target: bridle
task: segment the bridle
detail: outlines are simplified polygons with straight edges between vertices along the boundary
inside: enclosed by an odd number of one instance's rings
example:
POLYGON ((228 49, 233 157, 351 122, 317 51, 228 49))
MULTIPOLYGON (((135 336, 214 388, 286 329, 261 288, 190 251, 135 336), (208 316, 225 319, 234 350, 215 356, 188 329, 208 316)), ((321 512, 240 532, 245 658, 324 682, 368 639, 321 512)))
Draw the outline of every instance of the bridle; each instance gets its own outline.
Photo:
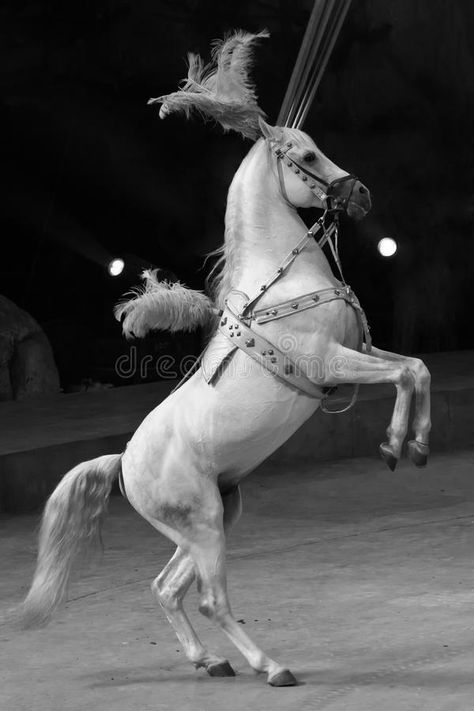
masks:
POLYGON ((349 174, 335 179, 329 182, 325 180, 320 176, 312 172, 300 164, 288 155, 288 152, 293 146, 292 142, 286 142, 284 149, 279 145, 271 146, 277 158, 277 164, 280 187, 283 196, 288 204, 294 207, 289 199, 285 184, 283 167, 283 163, 296 174, 316 196, 323 204, 327 212, 334 214, 346 211, 358 179, 355 175, 349 174), (337 195, 335 195, 335 188, 342 185, 344 186, 343 190, 337 195))
MULTIPOLYGON (((220 374, 228 361, 229 355, 239 348, 280 379, 311 396, 320 399, 323 412, 335 414, 347 411, 356 403, 359 385, 355 385, 352 397, 348 405, 340 410, 329 410, 325 405, 326 396, 335 388, 323 388, 309 380, 302 372, 297 373, 296 365, 274 344, 252 328, 252 323, 263 324, 336 300, 342 299, 356 311, 360 328, 359 351, 365 340, 366 352, 371 351, 371 340, 366 316, 350 286, 344 280, 338 249, 338 229, 340 212, 345 212, 358 179, 352 173, 328 182, 289 157, 287 153, 294 145, 289 141, 284 148, 272 145, 272 149, 276 155, 281 192, 283 197, 291 207, 295 207, 288 199, 283 172, 283 161, 307 186, 321 201, 325 209, 324 213, 299 241, 254 293, 249 295, 234 289, 228 294, 224 309, 219 312, 219 330, 232 344, 231 349, 211 372, 207 382, 212 383, 220 374), (289 300, 262 309, 257 307, 259 301, 272 285, 283 277, 293 263, 314 239, 321 248, 329 244, 341 278, 340 285, 297 296, 289 300), (345 183, 346 189, 338 195, 334 195, 334 187, 345 183), (239 305, 233 303, 234 296, 239 296, 239 305)), ((199 366, 206 352, 204 351, 194 365, 175 388, 179 388, 199 366)))
MULTIPOLYGON (((294 172, 297 176, 322 203, 325 209, 323 216, 311 227, 307 234, 313 236, 322 229, 323 235, 317 242, 321 248, 327 243, 329 245, 343 285, 346 286, 338 250, 338 240, 339 216, 346 211, 358 179, 355 175, 349 173, 341 177, 328 182, 320 176, 310 171, 288 155, 288 151, 294 146, 290 140, 284 146, 271 140, 270 145, 277 158, 277 166, 280 188, 283 197, 290 207, 295 208, 289 199, 286 188, 283 167, 283 163, 294 172), (334 192, 335 188, 343 184, 345 189, 336 196, 334 192)), ((362 185, 359 190, 366 190, 362 185)))

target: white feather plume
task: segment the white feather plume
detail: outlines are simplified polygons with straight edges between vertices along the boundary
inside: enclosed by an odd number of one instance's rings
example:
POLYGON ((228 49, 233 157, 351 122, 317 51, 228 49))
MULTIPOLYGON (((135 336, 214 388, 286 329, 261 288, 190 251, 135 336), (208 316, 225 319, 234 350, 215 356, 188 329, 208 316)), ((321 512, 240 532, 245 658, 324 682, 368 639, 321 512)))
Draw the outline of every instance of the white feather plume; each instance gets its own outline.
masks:
POLYGON ((192 53, 188 54, 189 71, 183 86, 176 92, 149 100, 148 104, 162 103, 159 117, 163 118, 171 112, 183 111, 188 119, 194 109, 195 110, 219 122, 225 131, 233 130, 248 138, 255 139, 260 135, 258 117, 265 117, 264 113, 257 103, 255 87, 249 77, 254 46, 258 39, 270 37, 268 31, 264 30, 256 35, 242 31, 236 31, 228 35, 222 40, 214 41, 210 64, 205 65, 201 57, 192 53))
POLYGON ((138 337, 142 338, 150 331, 154 330, 183 331, 191 331, 205 324, 214 317, 216 312, 210 299, 202 292, 188 288, 179 282, 172 283, 165 281, 157 281, 157 270, 145 270, 142 275, 144 285, 133 290, 126 295, 132 297, 121 301, 116 305, 114 312, 116 319, 122 322, 123 333, 128 338, 138 337))

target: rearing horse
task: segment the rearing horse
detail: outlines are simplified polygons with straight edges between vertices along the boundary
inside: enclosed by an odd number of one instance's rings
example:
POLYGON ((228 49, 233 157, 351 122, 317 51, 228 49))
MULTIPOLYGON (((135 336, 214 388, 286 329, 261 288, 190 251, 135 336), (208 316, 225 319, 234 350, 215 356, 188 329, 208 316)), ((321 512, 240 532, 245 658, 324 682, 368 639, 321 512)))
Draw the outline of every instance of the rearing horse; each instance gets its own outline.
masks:
MULTIPOLYGON (((257 112, 253 114, 262 134, 239 167, 229 190, 226 215, 224 261, 216 302, 223 312, 198 370, 144 419, 122 455, 107 455, 79 465, 67 474, 50 497, 43 516, 37 567, 31 589, 21 609, 24 625, 43 624, 65 598, 70 568, 78 549, 96 535, 112 485, 120 471, 122 490, 137 512, 177 545, 176 553, 151 585, 190 661, 213 676, 234 675, 231 665, 202 645, 183 608, 183 597, 196 578, 200 597, 199 611, 220 626, 255 671, 265 672, 271 686, 289 686, 297 682, 287 667, 272 659, 254 643, 232 616, 226 588, 225 536, 241 515, 240 481, 293 434, 318 408, 326 388, 344 383, 393 383, 396 387, 396 404, 381 455, 393 469, 399 457, 406 433, 412 392, 416 391, 415 438, 408 451, 419 466, 426 462, 430 424, 429 373, 422 361, 371 348, 370 353, 360 351, 362 319, 357 299, 333 274, 325 255, 298 215, 296 208, 336 206, 352 217, 361 217, 371 208, 368 188, 328 159, 308 135, 298 130, 268 126, 257 112)), ((139 299, 126 310, 129 329, 137 322, 139 299)))

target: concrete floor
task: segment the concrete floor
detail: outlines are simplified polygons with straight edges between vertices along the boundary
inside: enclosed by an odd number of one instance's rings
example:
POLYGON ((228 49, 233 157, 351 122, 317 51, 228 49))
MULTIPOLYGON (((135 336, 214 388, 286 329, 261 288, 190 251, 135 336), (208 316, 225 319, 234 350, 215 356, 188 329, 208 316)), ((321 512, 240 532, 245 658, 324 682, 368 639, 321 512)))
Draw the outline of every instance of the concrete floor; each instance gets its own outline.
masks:
MULTIPOLYGON (((299 687, 274 689, 254 674, 224 636, 198 614, 196 592, 189 592, 187 608, 206 643, 229 658, 237 672, 236 678, 213 679, 188 665, 166 620, 151 598, 149 583, 172 553, 172 545, 141 520, 121 498, 113 498, 104 532, 105 552, 102 560, 86 570, 72 586, 68 606, 44 631, 19 633, 0 626, 0 708, 4 711, 164 711, 266 711, 327 709, 331 711, 472 711, 474 704, 474 451, 435 456, 426 470, 417 470, 404 461, 393 475, 374 458, 301 465, 295 471, 271 462, 244 483, 244 515, 228 544, 229 589, 235 615, 269 654, 289 666, 301 682, 299 687)), ((22 597, 31 575, 34 557, 36 516, 0 517, 0 613, 22 597)))

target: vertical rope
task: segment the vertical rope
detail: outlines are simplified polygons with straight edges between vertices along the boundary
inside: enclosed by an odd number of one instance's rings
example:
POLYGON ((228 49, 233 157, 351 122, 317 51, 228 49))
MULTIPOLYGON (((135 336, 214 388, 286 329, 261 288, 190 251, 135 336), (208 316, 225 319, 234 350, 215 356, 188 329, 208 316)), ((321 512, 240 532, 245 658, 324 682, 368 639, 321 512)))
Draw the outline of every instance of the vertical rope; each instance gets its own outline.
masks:
POLYGON ((318 23, 320 14, 322 13, 327 0, 315 0, 313 7, 297 58, 295 64, 283 101, 277 121, 278 126, 287 125, 287 119, 290 113, 291 107, 298 92, 298 87, 300 83, 300 78, 306 63, 308 54, 313 42, 314 30, 318 23))
POLYGON ((352 0, 315 0, 311 14, 279 114, 276 125, 300 128, 305 120, 326 67, 343 23, 352 0))
POLYGON ((296 128, 300 128, 305 120, 312 104, 318 87, 322 78, 348 10, 352 0, 341 0, 340 5, 330 19, 330 23, 323 39, 322 49, 317 58, 319 60, 314 69, 303 99, 300 104, 298 115, 293 122, 292 127, 296 128))

